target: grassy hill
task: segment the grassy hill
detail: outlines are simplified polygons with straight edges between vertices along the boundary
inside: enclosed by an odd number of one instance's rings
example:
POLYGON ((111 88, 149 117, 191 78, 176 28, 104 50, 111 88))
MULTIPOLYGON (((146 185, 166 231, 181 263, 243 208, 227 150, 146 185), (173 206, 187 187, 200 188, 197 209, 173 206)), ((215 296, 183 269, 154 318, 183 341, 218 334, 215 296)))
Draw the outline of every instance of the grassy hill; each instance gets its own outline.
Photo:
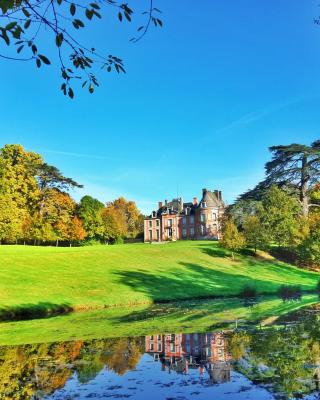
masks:
POLYGON ((255 286, 260 293, 274 293, 281 284, 300 284, 304 290, 314 290, 320 274, 305 271, 277 261, 239 255, 236 261, 232 261, 226 252, 213 242, 186 241, 159 245, 140 244, 109 246, 100 246, 76 248, 64 248, 21 246, 0 246, 0 318, 5 319, 24 317, 32 313, 40 315, 50 310, 74 310, 96 308, 107 306, 141 304, 164 300, 172 300, 210 296, 237 296, 245 284, 255 286))

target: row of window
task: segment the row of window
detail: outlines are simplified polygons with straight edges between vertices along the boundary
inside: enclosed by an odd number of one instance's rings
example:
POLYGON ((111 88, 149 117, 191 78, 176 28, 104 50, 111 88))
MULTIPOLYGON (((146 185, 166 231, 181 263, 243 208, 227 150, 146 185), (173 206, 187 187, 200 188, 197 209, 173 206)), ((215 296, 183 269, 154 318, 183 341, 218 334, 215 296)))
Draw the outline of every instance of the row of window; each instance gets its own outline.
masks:
MULTIPOLYGON (((204 223, 206 222, 206 214, 201 214, 201 222, 204 223)), ((194 224, 194 217, 192 214, 189 218, 189 224, 194 224)), ((173 221, 172 219, 168 219, 167 222, 167 226, 170 227, 173 225, 173 221)), ((182 219, 182 225, 186 225, 187 223, 187 218, 185 215, 182 219)), ((212 220, 215 221, 217 220, 217 214, 213 212, 212 215, 212 220)), ((149 226, 151 229, 153 222, 152 220, 149 220, 149 226)), ((160 224, 160 222, 157 218, 156 223, 157 228, 160 224)))

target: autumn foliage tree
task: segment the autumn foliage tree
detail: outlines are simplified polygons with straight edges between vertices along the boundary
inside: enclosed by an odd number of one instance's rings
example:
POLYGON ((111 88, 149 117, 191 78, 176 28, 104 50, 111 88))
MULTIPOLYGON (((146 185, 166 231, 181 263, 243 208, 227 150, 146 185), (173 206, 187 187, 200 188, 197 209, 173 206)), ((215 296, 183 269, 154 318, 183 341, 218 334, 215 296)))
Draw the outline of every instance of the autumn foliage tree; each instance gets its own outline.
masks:
POLYGON ((0 150, 0 242, 7 243, 60 244, 58 243, 70 244, 82 242, 85 238, 111 242, 127 237, 134 238, 140 233, 143 226, 141 222, 143 218, 134 202, 126 200, 122 197, 105 205, 90 196, 84 196, 78 205, 69 193, 70 189, 83 187, 71 178, 64 176, 59 169, 46 163, 39 154, 26 151, 21 145, 7 145, 0 150))

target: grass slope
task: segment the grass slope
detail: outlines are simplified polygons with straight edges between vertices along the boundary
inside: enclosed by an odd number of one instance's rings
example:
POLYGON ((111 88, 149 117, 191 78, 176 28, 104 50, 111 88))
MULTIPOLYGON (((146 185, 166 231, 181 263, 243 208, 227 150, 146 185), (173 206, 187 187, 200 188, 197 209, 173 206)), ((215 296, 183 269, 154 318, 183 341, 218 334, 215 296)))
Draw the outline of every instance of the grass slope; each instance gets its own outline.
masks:
POLYGON ((319 274, 306 271, 272 260, 266 260, 240 255, 236 261, 232 261, 222 249, 215 242, 196 242, 188 241, 160 245, 139 244, 110 246, 102 246, 75 248, 66 248, 15 246, 0 246, 0 315, 1 319, 23 316, 28 310, 32 313, 41 315, 41 311, 68 309, 88 309, 106 306, 139 304, 163 300, 172 300, 210 296, 237 296, 245 284, 254 285, 260 293, 274 293, 281 284, 300 284, 305 291, 315 289, 319 274))

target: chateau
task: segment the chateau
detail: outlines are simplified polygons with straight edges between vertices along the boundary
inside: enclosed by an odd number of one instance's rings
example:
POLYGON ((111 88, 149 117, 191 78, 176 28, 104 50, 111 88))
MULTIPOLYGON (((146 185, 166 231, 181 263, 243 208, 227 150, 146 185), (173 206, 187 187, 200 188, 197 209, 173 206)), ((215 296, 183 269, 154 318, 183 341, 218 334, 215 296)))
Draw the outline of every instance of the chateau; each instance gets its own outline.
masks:
POLYGON ((158 203, 158 210, 152 212, 150 216, 144 219, 144 242, 157 242, 173 240, 190 239, 205 239, 218 240, 220 237, 220 225, 225 206, 222 197, 221 191, 216 190, 212 191, 203 188, 202 193, 202 197, 199 203, 195 196, 192 202, 186 202, 185 204, 181 198, 174 199, 170 202, 167 201, 158 203))

